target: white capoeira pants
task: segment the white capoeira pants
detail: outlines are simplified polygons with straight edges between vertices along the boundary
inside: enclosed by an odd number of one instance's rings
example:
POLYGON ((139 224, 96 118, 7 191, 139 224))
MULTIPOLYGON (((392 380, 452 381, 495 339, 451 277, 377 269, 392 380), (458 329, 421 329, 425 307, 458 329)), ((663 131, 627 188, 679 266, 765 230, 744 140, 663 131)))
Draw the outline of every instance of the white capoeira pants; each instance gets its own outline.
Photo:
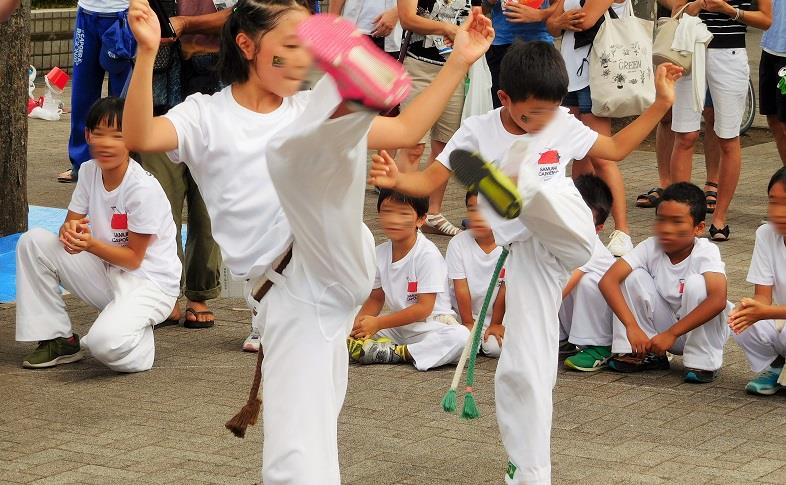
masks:
MULTIPOLYGON (((681 306, 677 313, 673 312, 667 301, 661 297, 657 291, 653 277, 643 269, 635 269, 621 285, 624 298, 645 334, 650 338, 671 328, 678 320, 692 311, 707 298, 706 282, 702 274, 691 275, 685 280, 681 306)), ((678 338, 670 351, 673 355, 683 355, 683 365, 687 368, 713 371, 721 368, 723 360, 723 349, 730 333, 727 320, 732 304, 728 303, 726 309, 710 321, 678 338)), ((612 353, 628 353, 632 351, 624 326, 618 318, 614 315, 612 353)))
POLYGON ((572 292, 564 299, 559 312, 560 328, 560 341, 567 341, 580 347, 593 346, 612 346, 612 319, 613 313, 599 290, 598 284, 603 275, 598 273, 591 272, 583 275, 579 282, 572 292))
POLYGON ((72 328, 60 290, 61 286, 101 312, 87 334, 81 338, 80 344, 96 359, 116 372, 136 372, 148 370, 153 366, 155 351, 153 327, 168 317, 178 297, 167 295, 153 282, 106 263, 92 254, 84 252, 73 255, 66 252, 57 235, 41 229, 32 229, 20 238, 17 248, 17 271, 16 341, 39 341, 72 336, 72 328))
POLYGON ((418 322, 395 328, 384 329, 377 333, 376 337, 388 337, 397 345, 407 345, 407 349, 414 360, 414 365, 417 370, 424 371, 444 365, 458 362, 469 336, 469 330, 465 326, 460 324, 451 317, 454 323, 450 324, 440 321, 436 318, 430 318, 423 322, 418 322))
POLYGON ((519 177, 519 188, 524 204, 520 218, 531 232, 530 238, 512 243, 507 263, 505 328, 504 350, 499 359, 495 380, 497 418, 503 443, 510 460, 505 478, 507 484, 549 484, 551 480, 550 437, 552 418, 552 392, 556 382, 559 338, 558 313, 562 298, 561 293, 571 271, 587 263, 591 256, 596 235, 591 212, 572 183, 542 185, 536 174, 528 172, 519 177))
POLYGON ((321 84, 334 92, 313 92, 304 114, 272 140, 267 153, 269 172, 294 235, 292 259, 282 275, 268 271, 267 275, 275 284, 256 309, 264 352, 262 397, 264 434, 262 480, 266 485, 289 484, 313 484, 338 485, 340 481, 337 439, 337 421, 346 393, 348 373, 348 356, 346 341, 355 315, 371 291, 375 270, 374 239, 362 221, 366 180, 367 134, 376 113, 361 112, 329 120, 339 103, 333 83, 321 84))
POLYGON ((738 345, 742 348, 750 364, 753 371, 757 373, 761 372, 768 368, 773 361, 780 356, 786 356, 786 329, 783 325, 783 321, 764 320, 756 323, 738 335, 734 334, 733 336, 738 345))

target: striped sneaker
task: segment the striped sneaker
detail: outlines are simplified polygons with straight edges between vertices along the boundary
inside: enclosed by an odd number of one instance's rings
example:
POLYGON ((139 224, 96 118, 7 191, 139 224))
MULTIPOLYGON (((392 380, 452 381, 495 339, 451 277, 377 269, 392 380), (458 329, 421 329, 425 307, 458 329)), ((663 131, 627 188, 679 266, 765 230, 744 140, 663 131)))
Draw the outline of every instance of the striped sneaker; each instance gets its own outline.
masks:
POLYGON ((341 95, 344 100, 356 102, 375 110, 385 110, 395 107, 407 98, 411 89, 411 80, 401 64, 375 46, 373 42, 359 31, 353 23, 334 15, 324 14, 317 14, 300 23, 298 27, 298 35, 314 56, 319 67, 334 79, 341 95))
POLYGON ((425 224, 421 227, 421 231, 425 233, 448 236, 452 237, 463 231, 455 226, 441 214, 427 215, 425 224))

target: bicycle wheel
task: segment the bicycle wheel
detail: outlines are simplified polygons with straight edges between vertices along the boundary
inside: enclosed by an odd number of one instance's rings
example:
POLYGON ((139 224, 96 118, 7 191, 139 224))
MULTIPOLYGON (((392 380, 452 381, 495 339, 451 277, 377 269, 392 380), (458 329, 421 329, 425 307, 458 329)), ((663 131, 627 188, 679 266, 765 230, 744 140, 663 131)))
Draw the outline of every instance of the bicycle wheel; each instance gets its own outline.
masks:
POLYGON ((756 97, 754 87, 752 82, 749 78, 748 90, 740 128, 740 134, 743 134, 751 128, 756 114, 756 97))

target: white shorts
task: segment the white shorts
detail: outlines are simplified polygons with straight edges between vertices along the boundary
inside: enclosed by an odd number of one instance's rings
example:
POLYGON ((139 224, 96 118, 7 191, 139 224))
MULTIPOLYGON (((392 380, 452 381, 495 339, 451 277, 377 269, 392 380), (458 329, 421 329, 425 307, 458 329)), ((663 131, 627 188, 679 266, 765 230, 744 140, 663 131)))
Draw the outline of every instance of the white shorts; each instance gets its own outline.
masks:
MULTIPOLYGON (((729 139, 738 137, 746 99, 750 73, 746 48, 732 48, 730 49, 707 49, 706 64, 706 81, 712 100, 715 112, 714 130, 720 139, 729 139)), ((692 75, 687 75, 676 82, 676 99, 672 109, 672 130, 677 133, 687 133, 700 131, 702 113, 693 111, 693 103, 692 75)))

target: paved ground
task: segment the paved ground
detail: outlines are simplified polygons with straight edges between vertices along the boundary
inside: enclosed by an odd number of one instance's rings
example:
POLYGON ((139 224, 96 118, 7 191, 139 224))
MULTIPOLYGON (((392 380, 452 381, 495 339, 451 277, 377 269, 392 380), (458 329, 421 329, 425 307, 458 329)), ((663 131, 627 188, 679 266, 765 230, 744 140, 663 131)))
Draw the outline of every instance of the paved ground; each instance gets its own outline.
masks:
MULTIPOLYGON (((259 483, 260 429, 252 427, 245 441, 232 437, 222 426, 245 399, 255 357, 237 350, 248 330, 249 313, 238 299, 216 300, 217 326, 204 331, 169 327, 156 332, 157 356, 155 369, 138 375, 116 375, 89 359, 70 366, 35 372, 20 369, 19 362, 32 346, 14 343, 14 305, 0 305, 0 400, 4 411, 0 417, 0 482, 73 483, 259 483)), ((630 377, 606 372, 589 375, 561 371, 555 392, 556 406, 552 445, 555 483, 786 483, 786 466, 781 429, 786 423, 785 394, 765 399, 748 396, 741 390, 751 374, 738 347, 729 341, 723 373, 714 384, 703 386, 682 384, 680 359, 676 357, 672 371, 630 377)), ((506 460, 496 427, 493 403, 494 360, 481 359, 476 388, 483 417, 469 423, 442 412, 439 403, 449 383, 452 367, 419 374, 408 366, 351 367, 348 396, 340 422, 340 451, 344 481, 351 484, 500 483, 506 460)), ((772 142, 744 149, 744 171, 730 217, 733 239, 720 247, 728 265, 731 298, 737 299, 751 291, 745 280, 755 229, 765 215, 765 186, 769 176, 779 165, 772 142)), ((64 167, 67 118, 60 122, 30 122, 30 203, 64 208, 73 186, 54 183, 53 174, 64 167)), ((638 151, 622 164, 630 199, 654 185, 655 171, 653 154, 638 151)), ((69 310, 77 333, 84 334, 97 312, 68 297, 69 310)), ((635 240, 647 237, 654 212, 630 208, 635 240)), ((450 186, 446 214, 456 222, 462 217, 463 198, 456 186, 450 186)), ((374 195, 367 192, 367 220, 379 238, 373 209, 374 195)), ((704 181, 703 170, 696 169, 694 181, 704 181)), ((435 239, 444 251, 446 238, 435 239)))

